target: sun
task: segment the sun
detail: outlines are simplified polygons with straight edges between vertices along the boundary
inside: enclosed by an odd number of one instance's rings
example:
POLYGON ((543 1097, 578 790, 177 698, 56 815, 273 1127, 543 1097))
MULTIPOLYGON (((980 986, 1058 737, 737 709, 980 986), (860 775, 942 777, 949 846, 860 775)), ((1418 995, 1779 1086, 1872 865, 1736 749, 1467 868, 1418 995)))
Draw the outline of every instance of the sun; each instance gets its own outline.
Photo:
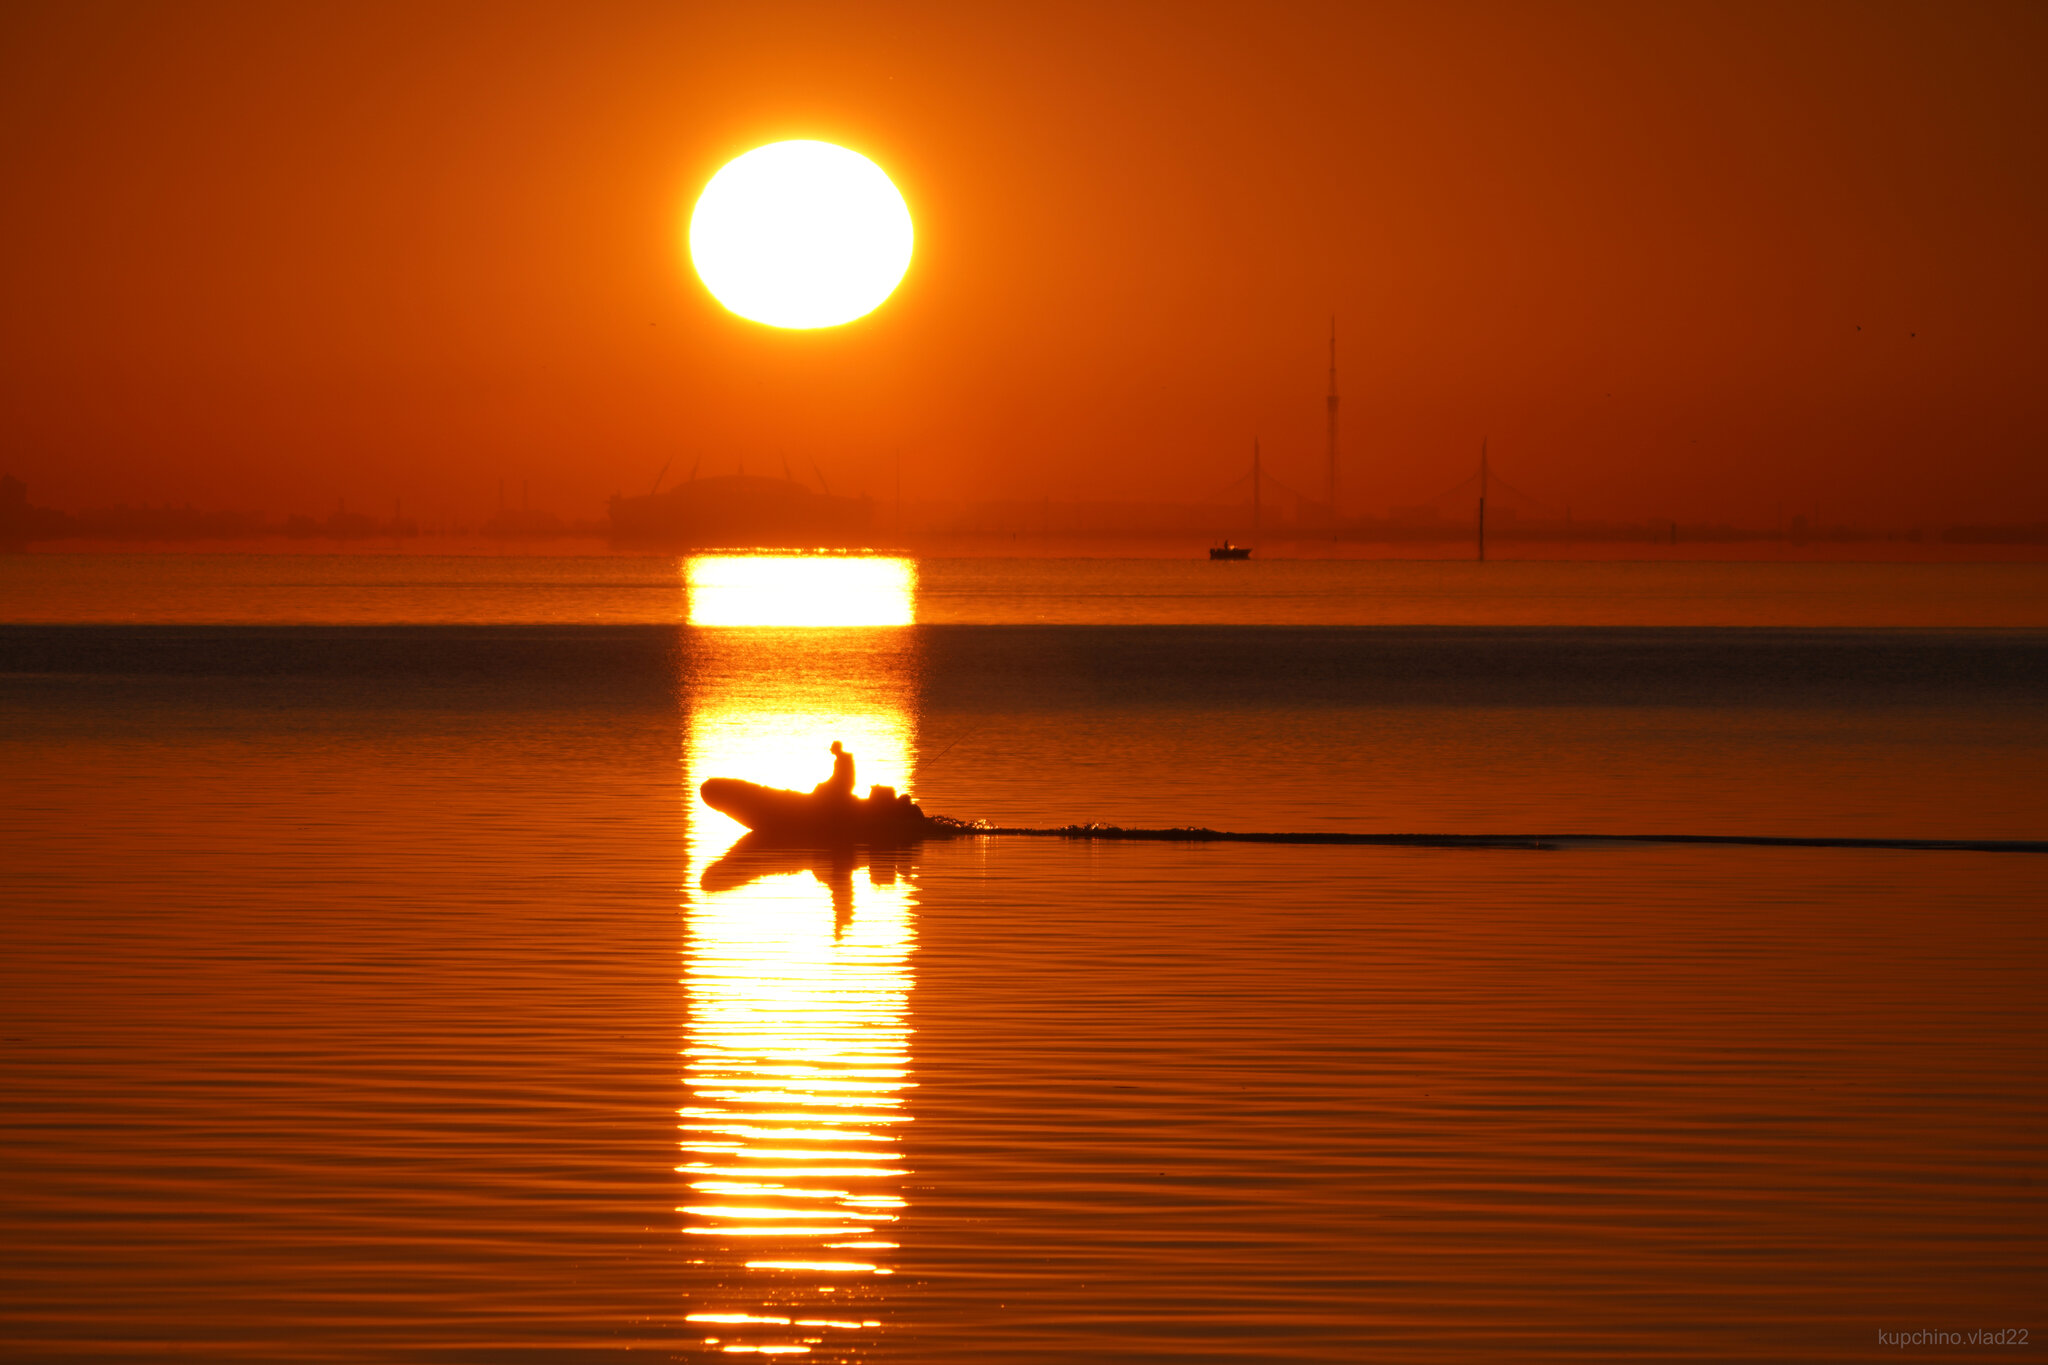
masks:
POLYGON ((696 270, 713 296, 729 310, 750 320, 782 328, 824 328, 863 317, 890 296, 908 268, 913 248, 913 223, 901 194, 878 165, 852 150, 819 141, 795 140, 762 146, 729 162, 710 180, 696 202, 689 223, 689 251, 696 270))

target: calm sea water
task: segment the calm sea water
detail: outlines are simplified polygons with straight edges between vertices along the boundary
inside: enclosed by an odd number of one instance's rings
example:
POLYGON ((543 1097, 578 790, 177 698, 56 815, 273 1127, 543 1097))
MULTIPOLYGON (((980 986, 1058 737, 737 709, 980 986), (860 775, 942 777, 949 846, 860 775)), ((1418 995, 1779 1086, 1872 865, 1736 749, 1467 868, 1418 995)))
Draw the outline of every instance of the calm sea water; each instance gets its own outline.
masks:
POLYGON ((813 1359, 1871 1359, 1881 1331, 2041 1328, 2048 857, 1671 846, 1515 851, 959 840, 892 854, 749 853, 693 793, 705 775, 816 782, 831 738, 932 810, 1025 825, 1086 821, 1276 829, 2048 838, 2048 579, 2038 566, 1668 565, 1256 565, 1063 565, 24 558, 1 562, 0 815, 0 1354, 9 1359, 566 1360, 801 1352, 813 1359))
MULTIPOLYGON (((915 567, 915 618, 925 624, 1517 625, 2048 628, 2048 563, 1471 562, 1396 560, 1258 560, 1239 563, 1152 559, 976 559, 926 560, 915 567)), ((669 624, 688 618, 687 568, 672 557, 591 557, 300 555, 34 555, 0 556, 0 622, 219 624, 669 624)))

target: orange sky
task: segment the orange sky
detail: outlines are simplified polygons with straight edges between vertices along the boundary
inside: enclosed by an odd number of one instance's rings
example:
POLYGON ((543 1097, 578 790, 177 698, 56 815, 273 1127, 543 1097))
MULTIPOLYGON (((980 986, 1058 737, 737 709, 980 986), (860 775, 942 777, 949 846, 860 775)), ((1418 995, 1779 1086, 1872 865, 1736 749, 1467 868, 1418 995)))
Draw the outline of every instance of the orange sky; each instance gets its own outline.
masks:
POLYGON ((14 2, 0 16, 0 138, 7 251, 0 265, 0 462, 54 506, 169 499, 274 512, 352 506, 483 512, 503 476, 562 514, 594 517, 612 490, 645 491, 666 458, 710 472, 819 464, 836 490, 886 491, 898 448, 911 489, 937 496, 1198 497, 1242 473, 1256 432, 1278 477, 1312 489, 1320 476, 1326 318, 1339 315, 1349 514, 1423 500, 1466 474, 1484 434, 1506 478, 1583 516, 1866 519, 2047 519, 2048 9, 2038 5, 1152 6, 773 5, 97 6, 14 2), (753 145, 794 136, 843 142, 880 162, 911 202, 920 247, 898 295, 863 322, 821 333, 774 332, 726 315, 699 287, 679 246, 686 207, 719 164, 753 145))

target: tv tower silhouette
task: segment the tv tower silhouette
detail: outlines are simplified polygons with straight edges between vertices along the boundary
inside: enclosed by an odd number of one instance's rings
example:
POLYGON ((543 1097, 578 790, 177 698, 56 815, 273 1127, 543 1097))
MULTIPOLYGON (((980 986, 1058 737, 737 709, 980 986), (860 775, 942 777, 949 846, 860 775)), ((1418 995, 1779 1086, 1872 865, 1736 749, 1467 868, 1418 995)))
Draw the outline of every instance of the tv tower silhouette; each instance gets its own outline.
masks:
POLYGON ((1337 384, 1335 319, 1332 315, 1330 334, 1327 408, 1327 499, 1333 529, 1337 521, 1339 428, 1338 423, 1339 398, 1337 384))

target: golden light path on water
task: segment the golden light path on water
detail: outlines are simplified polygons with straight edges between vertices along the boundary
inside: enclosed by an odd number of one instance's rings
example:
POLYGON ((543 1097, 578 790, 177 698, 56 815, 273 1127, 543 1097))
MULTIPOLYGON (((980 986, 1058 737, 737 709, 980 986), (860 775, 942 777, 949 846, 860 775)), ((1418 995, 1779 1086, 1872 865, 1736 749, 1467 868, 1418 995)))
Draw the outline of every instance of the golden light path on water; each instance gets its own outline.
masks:
POLYGON ((859 782, 910 788, 915 681, 909 631, 914 615, 915 567, 909 560, 814 556, 716 556, 685 561, 688 607, 692 636, 683 768, 691 807, 685 988, 688 1001, 681 1136, 684 1232, 711 1288, 688 1316, 710 1352, 841 1355, 885 1325, 880 1314, 904 1215, 902 1139, 912 1085, 907 1000, 912 981, 914 887, 907 864, 884 853, 735 849, 743 827, 703 805, 695 790, 707 776, 732 776, 806 790, 830 773, 832 740, 855 753, 859 782))
POLYGON ((916 579, 915 562, 901 558, 825 555, 708 555, 689 558, 685 563, 689 623, 695 626, 774 627, 869 627, 910 625, 914 622, 916 579))

